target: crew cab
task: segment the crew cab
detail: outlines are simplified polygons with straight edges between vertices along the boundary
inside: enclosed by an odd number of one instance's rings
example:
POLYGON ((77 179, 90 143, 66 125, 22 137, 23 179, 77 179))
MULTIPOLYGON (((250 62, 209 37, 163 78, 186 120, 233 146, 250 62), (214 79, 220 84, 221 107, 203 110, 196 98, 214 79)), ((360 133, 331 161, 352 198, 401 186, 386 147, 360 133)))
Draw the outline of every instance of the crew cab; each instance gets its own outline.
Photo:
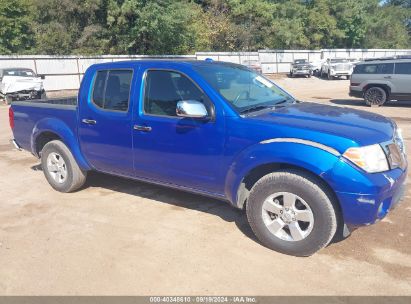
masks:
POLYGON ((89 171, 96 171, 166 186, 213 197, 228 202, 234 207, 245 210, 250 226, 263 245, 283 253, 299 256, 311 255, 328 244, 341 232, 347 235, 353 228, 374 223, 380 220, 400 201, 407 174, 407 164, 404 145, 400 131, 392 120, 372 113, 299 101, 269 79, 241 65, 210 61, 164 61, 148 60, 97 64, 88 68, 82 81, 76 101, 40 100, 36 102, 13 102, 9 111, 10 123, 14 136, 13 142, 17 148, 27 150, 40 159, 45 177, 53 188, 62 192, 71 192, 82 188, 89 171))

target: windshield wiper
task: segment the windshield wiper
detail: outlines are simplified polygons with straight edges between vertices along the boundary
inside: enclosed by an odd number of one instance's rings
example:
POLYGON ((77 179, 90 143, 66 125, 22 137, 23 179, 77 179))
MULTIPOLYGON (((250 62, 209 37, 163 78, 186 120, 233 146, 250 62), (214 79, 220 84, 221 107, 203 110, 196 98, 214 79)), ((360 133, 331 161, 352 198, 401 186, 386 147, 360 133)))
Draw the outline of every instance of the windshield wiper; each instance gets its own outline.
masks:
POLYGON ((259 106, 250 107, 241 111, 240 110, 240 114, 243 114, 256 111, 262 110, 267 108, 271 108, 274 106, 269 106, 257 105, 259 106))
POLYGON ((247 108, 241 111, 240 110, 240 114, 243 114, 256 111, 267 109, 273 109, 277 107, 280 104, 286 103, 290 101, 290 99, 284 99, 277 102, 275 104, 265 105, 258 105, 247 108))
POLYGON ((289 99, 284 99, 280 101, 276 103, 275 103, 274 107, 280 104, 281 104, 285 103, 289 101, 289 99))

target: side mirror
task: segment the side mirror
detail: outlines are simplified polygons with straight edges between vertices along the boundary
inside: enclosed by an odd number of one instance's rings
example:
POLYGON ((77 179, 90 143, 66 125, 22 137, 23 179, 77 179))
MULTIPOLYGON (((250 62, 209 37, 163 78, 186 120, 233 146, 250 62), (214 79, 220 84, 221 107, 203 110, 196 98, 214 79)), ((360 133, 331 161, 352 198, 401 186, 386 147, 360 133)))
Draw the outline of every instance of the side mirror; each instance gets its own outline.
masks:
POLYGON ((186 100, 184 101, 180 101, 177 103, 176 112, 177 116, 181 117, 196 118, 205 118, 209 115, 203 103, 200 102, 195 100, 186 100))
POLYGON ((43 81, 45 79, 45 75, 41 74, 37 76, 40 77, 43 81))

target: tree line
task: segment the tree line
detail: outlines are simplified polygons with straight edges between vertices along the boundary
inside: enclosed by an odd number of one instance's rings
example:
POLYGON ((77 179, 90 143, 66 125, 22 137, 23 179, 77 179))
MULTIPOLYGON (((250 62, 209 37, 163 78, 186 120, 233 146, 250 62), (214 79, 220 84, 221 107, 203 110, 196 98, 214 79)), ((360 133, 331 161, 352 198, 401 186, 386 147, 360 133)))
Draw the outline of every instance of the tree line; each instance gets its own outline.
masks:
POLYGON ((76 0, 0 0, 0 54, 45 54, 54 55, 65 54, 88 55, 111 54, 189 54, 199 51, 254 51, 262 49, 309 49, 332 48, 411 48, 411 0, 225 0, 76 0))

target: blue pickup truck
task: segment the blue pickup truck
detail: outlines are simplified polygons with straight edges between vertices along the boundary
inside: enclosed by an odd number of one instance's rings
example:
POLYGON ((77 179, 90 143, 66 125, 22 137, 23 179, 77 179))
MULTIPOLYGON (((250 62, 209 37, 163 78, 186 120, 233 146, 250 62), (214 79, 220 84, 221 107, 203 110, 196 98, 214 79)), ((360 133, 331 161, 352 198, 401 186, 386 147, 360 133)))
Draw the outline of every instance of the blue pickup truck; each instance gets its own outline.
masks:
POLYGON ((95 64, 86 71, 77 98, 71 101, 45 100, 12 103, 9 113, 16 148, 27 150, 40 159, 45 177, 53 188, 62 192, 71 192, 83 187, 88 172, 93 170, 184 190, 225 200, 235 207, 245 210, 251 228, 263 245, 280 252, 298 256, 308 256, 329 244, 338 232, 346 236, 353 228, 374 223, 383 218, 401 199, 407 174, 407 163, 404 144, 400 131, 392 120, 372 113, 299 101, 267 78, 241 65, 210 61, 172 61, 149 60, 95 64))

